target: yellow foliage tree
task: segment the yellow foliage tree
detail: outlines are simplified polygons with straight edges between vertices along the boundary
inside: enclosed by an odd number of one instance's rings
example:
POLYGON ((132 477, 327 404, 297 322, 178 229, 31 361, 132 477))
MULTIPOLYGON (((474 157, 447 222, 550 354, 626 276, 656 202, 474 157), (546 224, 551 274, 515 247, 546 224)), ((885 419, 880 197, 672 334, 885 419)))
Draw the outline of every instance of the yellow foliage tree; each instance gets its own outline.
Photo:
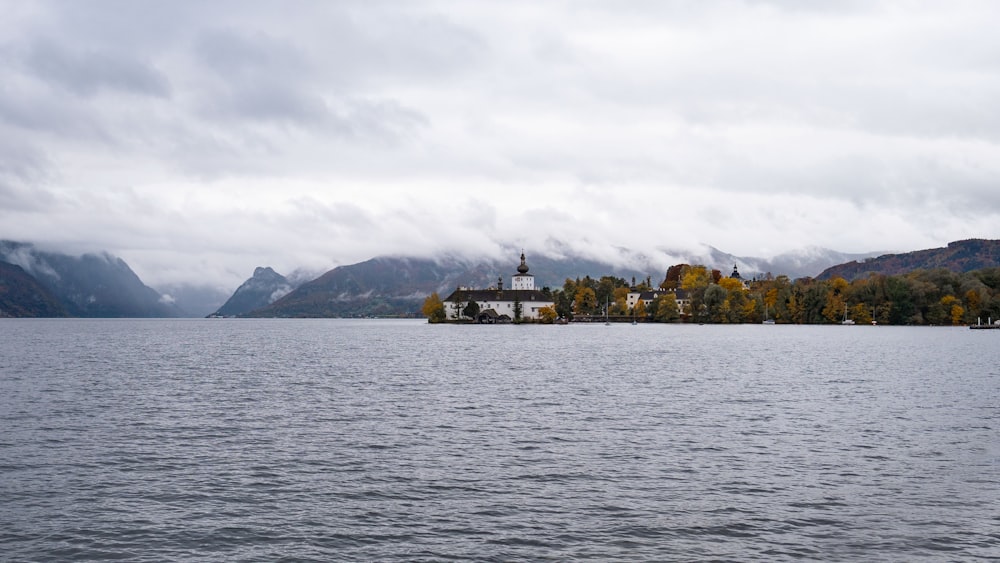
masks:
POLYGON ((623 314, 628 311, 627 299, 626 297, 616 298, 614 304, 614 308, 619 312, 623 314))
POLYGON ((655 320, 661 322, 670 322, 679 319, 680 315, 680 311, 676 302, 676 294, 672 293, 668 293, 659 297, 655 320))
POLYGON ((965 297, 965 302, 969 309, 974 312, 979 311, 981 303, 981 298, 980 293, 973 289, 971 289, 966 292, 965 297))
POLYGON ((730 294, 737 293, 742 293, 745 291, 742 283, 740 280, 732 278, 723 278, 717 283, 722 287, 727 290, 730 294))
POLYGON ((952 325, 957 326, 963 324, 963 321, 965 313, 965 309, 960 305, 956 303, 952 305, 951 309, 951 313, 952 325))
POLYGON ((646 307, 644 301, 640 299, 636 303, 633 309, 633 313, 635 317, 640 318, 645 318, 647 313, 646 307))
POLYGON ((707 287, 711 280, 710 274, 705 266, 700 265, 691 267, 684 273, 681 282, 682 289, 690 291, 707 287))
POLYGON ((553 306, 543 306, 538 310, 539 318, 543 324, 553 324, 558 317, 558 314, 553 306))
POLYGON ((764 297, 764 303, 768 308, 773 310, 777 302, 779 292, 777 288, 772 288, 767 291, 764 297))
POLYGON ((580 287, 577 291, 574 298, 574 312, 578 314, 592 314, 597 305, 596 300, 596 294, 594 290, 588 287, 580 287))
POLYGON ((422 307, 422 312, 430 323, 438 323, 444 321, 446 317, 445 309, 444 305, 439 296, 436 292, 434 292, 426 298, 422 307))

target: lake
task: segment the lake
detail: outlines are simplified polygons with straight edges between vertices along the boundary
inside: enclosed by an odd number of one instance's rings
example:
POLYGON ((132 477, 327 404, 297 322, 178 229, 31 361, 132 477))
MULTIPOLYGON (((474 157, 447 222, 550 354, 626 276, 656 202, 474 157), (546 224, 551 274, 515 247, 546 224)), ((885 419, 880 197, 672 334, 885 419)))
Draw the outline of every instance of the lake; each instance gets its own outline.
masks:
POLYGON ((347 561, 546 560, 930 561, 1000 559, 1000 331, 878 326, 708 326, 688 325, 450 326, 407 320, 173 320, 1 319, 0 328, 0 552, 1 560, 343 560, 347 561))

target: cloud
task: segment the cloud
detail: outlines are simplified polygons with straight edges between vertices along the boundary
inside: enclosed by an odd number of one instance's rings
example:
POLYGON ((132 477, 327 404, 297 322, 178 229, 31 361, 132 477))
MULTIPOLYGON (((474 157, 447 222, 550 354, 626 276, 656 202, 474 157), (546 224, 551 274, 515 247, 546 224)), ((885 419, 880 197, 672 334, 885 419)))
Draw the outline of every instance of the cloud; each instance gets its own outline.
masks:
POLYGON ((84 4, 42 1, 10 7, 0 28, 0 237, 123 256, 144 280, 176 282, 200 276, 233 288, 259 265, 318 270, 383 254, 495 256, 512 247, 621 260, 624 254, 666 261, 674 250, 712 246, 741 255, 768 256, 810 245, 854 252, 927 248, 965 237, 1000 237, 1000 106, 996 68, 1000 7, 975 0, 944 6, 919 1, 812 3, 754 0, 550 4, 516 1, 502 5, 456 2, 218 2, 124 3, 99 1, 84 4))
POLYGON ((171 88, 167 79, 158 71, 119 52, 97 51, 74 52, 67 49, 49 39, 37 39, 27 50, 20 61, 25 71, 46 82, 65 89, 78 96, 91 97, 101 90, 110 90, 145 96, 169 97, 171 88))

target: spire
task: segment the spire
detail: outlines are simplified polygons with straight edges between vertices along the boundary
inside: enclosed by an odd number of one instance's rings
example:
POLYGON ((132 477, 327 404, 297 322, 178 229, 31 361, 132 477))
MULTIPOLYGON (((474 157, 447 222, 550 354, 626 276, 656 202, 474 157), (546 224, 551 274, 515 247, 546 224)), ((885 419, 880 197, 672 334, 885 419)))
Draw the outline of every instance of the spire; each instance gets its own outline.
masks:
POLYGON ((522 248, 522 252, 520 258, 521 262, 517 269, 520 274, 524 274, 528 272, 529 269, 525 261, 525 256, 522 248))

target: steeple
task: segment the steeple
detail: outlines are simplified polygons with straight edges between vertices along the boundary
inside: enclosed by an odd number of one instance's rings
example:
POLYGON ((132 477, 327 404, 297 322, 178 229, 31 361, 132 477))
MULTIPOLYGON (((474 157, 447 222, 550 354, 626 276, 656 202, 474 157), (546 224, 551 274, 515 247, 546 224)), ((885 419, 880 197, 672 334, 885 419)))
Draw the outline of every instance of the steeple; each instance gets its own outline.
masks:
POLYGON ((517 268, 517 273, 512 276, 512 290, 534 290, 534 276, 528 273, 529 267, 527 266, 525 256, 523 250, 520 256, 520 264, 517 268))

